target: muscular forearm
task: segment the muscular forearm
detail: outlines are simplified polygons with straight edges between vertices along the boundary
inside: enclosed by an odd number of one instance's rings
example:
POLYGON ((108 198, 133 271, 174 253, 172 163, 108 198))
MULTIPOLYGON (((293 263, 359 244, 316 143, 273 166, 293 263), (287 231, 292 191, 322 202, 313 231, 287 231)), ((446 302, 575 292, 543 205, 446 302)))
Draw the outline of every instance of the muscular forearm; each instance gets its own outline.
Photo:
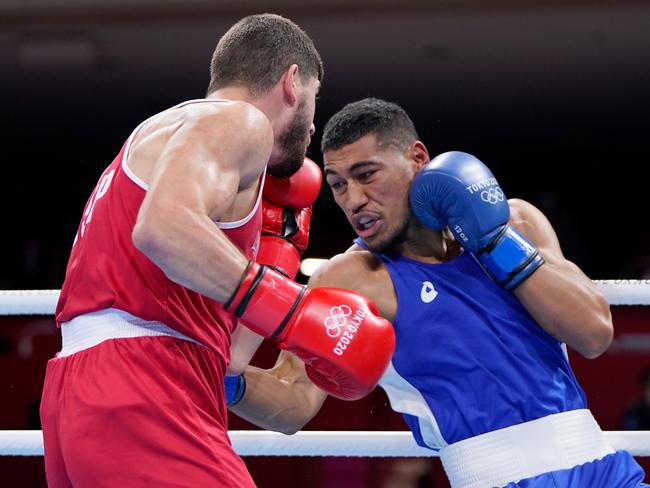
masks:
POLYGON ((262 428, 288 434, 292 434, 301 429, 318 411, 327 395, 311 383, 304 372, 304 367, 295 368, 293 364, 289 368, 279 360, 277 365, 273 369, 265 370, 250 366, 246 368, 245 376, 247 385, 245 394, 239 402, 229 408, 232 412, 262 428))
POLYGON ((546 264, 542 265, 536 272, 515 291, 516 295, 536 321, 550 334, 587 358, 594 358, 606 350, 612 340, 613 330, 609 305, 597 288, 578 268, 568 261, 557 263, 552 259, 547 259, 546 264))

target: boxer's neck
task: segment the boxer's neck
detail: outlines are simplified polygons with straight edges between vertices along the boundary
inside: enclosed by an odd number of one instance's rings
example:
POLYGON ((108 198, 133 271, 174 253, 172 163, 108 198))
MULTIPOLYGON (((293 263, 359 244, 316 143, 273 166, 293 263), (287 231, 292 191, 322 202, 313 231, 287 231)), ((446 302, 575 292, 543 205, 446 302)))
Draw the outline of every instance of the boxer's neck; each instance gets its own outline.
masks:
POLYGON ((408 228, 405 240, 397 246, 397 250, 401 255, 414 260, 429 263, 438 263, 445 262, 457 256, 460 252, 460 248, 456 242, 448 236, 446 232, 429 229, 424 227, 418 223, 414 222, 408 228))

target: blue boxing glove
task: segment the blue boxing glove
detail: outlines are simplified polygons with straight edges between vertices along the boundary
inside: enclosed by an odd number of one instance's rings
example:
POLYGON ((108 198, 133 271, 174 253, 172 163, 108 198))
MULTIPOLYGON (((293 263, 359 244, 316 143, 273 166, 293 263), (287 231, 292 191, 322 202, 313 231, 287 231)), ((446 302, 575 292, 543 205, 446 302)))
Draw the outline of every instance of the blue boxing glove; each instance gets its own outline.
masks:
POLYGON ((224 376, 224 385, 226 404, 228 407, 236 404, 241 400, 245 393, 246 389, 246 383, 244 375, 242 374, 235 376, 224 376))
POLYGON ((447 225, 459 243, 474 256, 483 269, 501 286, 508 290, 513 290, 541 266, 544 262, 536 247, 516 230, 508 225, 510 213, 507 200, 497 181, 489 169, 475 157, 463 152, 454 151, 441 154, 425 165, 414 178, 410 193, 410 205, 415 215, 425 226, 440 231, 447 225))

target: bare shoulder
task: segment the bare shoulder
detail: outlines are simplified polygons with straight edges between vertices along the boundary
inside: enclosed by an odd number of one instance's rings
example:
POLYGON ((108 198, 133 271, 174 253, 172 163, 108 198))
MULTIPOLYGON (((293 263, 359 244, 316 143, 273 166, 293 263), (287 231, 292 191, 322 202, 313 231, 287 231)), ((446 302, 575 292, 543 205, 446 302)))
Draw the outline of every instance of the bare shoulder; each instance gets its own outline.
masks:
POLYGON ((137 135, 137 140, 147 136, 152 133, 166 131, 170 137, 179 132, 204 132, 214 140, 215 130, 220 134, 230 133, 235 135, 242 131, 252 131, 264 137, 272 137, 272 129, 269 121, 261 111, 249 103, 239 101, 205 100, 171 108, 158 113, 145 121, 137 135))
POLYGON ((238 173, 240 178, 245 184, 254 182, 268 160, 273 144, 273 133, 270 123, 265 115, 251 104, 235 101, 203 101, 165 110, 145 121, 134 135, 131 142, 128 163, 137 176, 147 182, 154 167, 160 165, 162 161, 189 162, 216 162, 221 170, 231 170, 238 173))
POLYGON ((510 211, 510 223, 516 226, 526 225, 531 226, 550 225, 546 217, 541 210, 525 200, 515 198, 508 200, 510 211))
POLYGON ((370 252, 362 249, 360 250, 349 250, 332 258, 322 265, 311 278, 309 282, 309 287, 328 287, 341 288, 355 291, 368 297, 376 304, 380 311, 382 316, 391 321, 394 316, 397 304, 396 297, 390 276, 386 268, 377 257, 370 252))
POLYGON ((272 131, 270 122, 263 112, 251 104, 243 101, 215 101, 212 103, 208 102, 196 104, 197 107, 187 106, 193 110, 188 115, 188 119, 197 121, 197 123, 209 125, 216 124, 220 125, 226 122, 234 124, 237 129, 243 128, 263 132, 272 131))
POLYGON ((541 214, 541 211, 531 203, 525 200, 516 198, 512 198, 507 200, 510 208, 511 218, 517 220, 524 220, 536 214, 541 214))
MULTIPOLYGON (((181 127, 178 132, 184 145, 189 144, 198 152, 203 154, 207 160, 214 160, 222 170, 230 167, 240 173, 240 177, 243 184, 255 182, 270 156, 273 144, 273 131, 269 120, 259 109, 248 103, 240 101, 215 101, 188 105, 182 114, 181 127)), ((169 142, 173 143, 175 138, 171 137, 169 142)))
POLYGON ((204 103, 196 104, 196 107, 188 106, 188 110, 184 115, 184 122, 189 129, 205 136, 207 140, 211 141, 216 145, 222 146, 229 141, 234 141, 238 147, 243 140, 249 143, 243 146, 250 150, 256 150, 255 143, 272 146, 273 138, 273 131, 269 120, 259 109, 248 103, 240 101, 228 101, 218 102, 204 103))
POLYGON ((380 264, 379 260, 369 252, 364 250, 360 250, 336 255, 320 266, 311 278, 309 282, 310 287, 334 287, 352 289, 358 291, 363 287, 365 282, 370 278, 380 264))
POLYGON ((550 222, 543 212, 532 204, 522 199, 508 199, 510 210, 510 224, 535 244, 541 251, 543 250, 545 256, 550 253, 554 253, 561 257, 560 245, 555 232, 550 222))

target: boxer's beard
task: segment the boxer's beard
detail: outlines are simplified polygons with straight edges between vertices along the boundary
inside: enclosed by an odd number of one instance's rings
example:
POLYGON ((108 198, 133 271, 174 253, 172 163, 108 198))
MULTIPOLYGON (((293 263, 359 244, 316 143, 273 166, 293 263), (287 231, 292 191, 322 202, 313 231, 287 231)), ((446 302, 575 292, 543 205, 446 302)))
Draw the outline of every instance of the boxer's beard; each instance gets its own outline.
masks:
POLYGON ((293 175, 301 166, 305 158, 306 144, 308 138, 311 125, 307 117, 306 104, 306 100, 302 99, 293 118, 286 129, 278 138, 278 143, 281 149, 282 156, 279 162, 268 168, 269 173, 276 177, 287 177, 293 175))

